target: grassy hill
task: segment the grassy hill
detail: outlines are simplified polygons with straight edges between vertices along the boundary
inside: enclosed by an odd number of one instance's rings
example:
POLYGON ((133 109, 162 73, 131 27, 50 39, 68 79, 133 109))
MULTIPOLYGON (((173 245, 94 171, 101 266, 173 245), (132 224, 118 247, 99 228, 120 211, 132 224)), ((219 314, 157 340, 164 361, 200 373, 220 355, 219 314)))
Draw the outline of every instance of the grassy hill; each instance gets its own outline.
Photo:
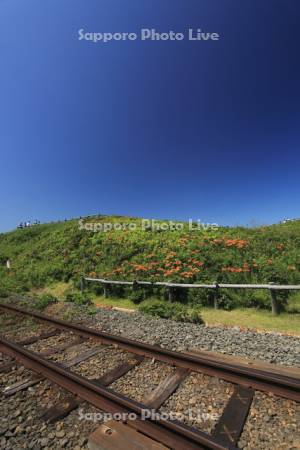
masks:
MULTIPOLYGON (((79 224, 78 220, 33 226, 0 235, 0 296, 43 288, 54 283, 71 283, 78 287, 80 276, 84 274, 112 279, 138 279, 158 281, 195 282, 212 282, 216 280, 220 282, 258 283, 271 281, 281 283, 300 283, 300 221, 256 228, 222 228, 208 230, 200 229, 189 230, 187 223, 182 230, 159 230, 161 222, 156 222, 156 230, 145 227, 141 219, 100 216, 86 218, 79 224), (9 257, 11 264, 11 269, 7 271, 5 263, 9 257), (103 227, 110 223, 111 230, 103 231, 103 227)), ((269 307, 268 293, 259 291, 235 292, 225 291, 221 297, 221 304, 228 309, 235 305, 269 307)), ((188 300, 202 304, 210 304, 209 292, 194 290, 188 293, 188 300)))

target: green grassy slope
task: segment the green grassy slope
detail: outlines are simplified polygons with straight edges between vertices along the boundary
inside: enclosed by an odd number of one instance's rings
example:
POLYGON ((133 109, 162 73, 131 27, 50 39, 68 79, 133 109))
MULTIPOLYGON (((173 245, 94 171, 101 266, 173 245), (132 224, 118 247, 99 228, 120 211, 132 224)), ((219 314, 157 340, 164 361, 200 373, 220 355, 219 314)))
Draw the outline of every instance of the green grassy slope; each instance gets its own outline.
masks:
MULTIPOLYGON (((123 217, 86 218, 84 222, 111 223, 136 223, 136 229, 131 231, 126 224, 124 230, 113 230, 106 232, 98 232, 81 230, 77 220, 58 223, 39 225, 25 229, 20 229, 0 235, 0 296, 47 286, 54 282, 67 282, 71 280, 77 283, 82 273, 92 276, 100 276, 112 279, 132 279, 161 280, 187 282, 247 282, 251 283, 272 281, 280 283, 300 283, 300 221, 251 229, 247 228, 221 228, 209 231, 199 230, 189 231, 187 224, 183 230, 175 231, 147 231, 141 229, 141 220, 123 217), (11 271, 4 268, 8 257, 11 261, 11 271)), ((270 302, 260 292, 251 293, 239 293, 239 298, 247 297, 247 306, 254 306, 270 302)), ((202 302, 205 292, 189 292, 190 299, 202 302)), ((234 293, 225 295, 231 299, 238 294, 234 293)), ((224 306, 229 299, 224 297, 224 306)))

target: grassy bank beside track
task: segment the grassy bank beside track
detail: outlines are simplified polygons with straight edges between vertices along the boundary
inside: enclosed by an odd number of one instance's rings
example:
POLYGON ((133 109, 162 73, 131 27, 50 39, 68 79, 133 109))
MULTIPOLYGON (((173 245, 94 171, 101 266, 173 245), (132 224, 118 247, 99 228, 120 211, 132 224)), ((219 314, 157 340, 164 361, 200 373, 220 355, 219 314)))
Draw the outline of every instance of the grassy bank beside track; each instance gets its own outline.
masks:
MULTIPOLYGON (((201 315, 207 326, 215 326, 238 327, 242 329, 251 329, 261 331, 284 333, 295 335, 300 337, 300 313, 295 313, 291 314, 286 312, 276 317, 272 316, 271 311, 259 310, 252 308, 239 308, 231 311, 217 310, 213 308, 203 307, 201 310, 201 315)), ((118 308, 133 310, 138 310, 138 306, 129 299, 107 298, 100 296, 93 299, 94 304, 99 307, 118 308)))

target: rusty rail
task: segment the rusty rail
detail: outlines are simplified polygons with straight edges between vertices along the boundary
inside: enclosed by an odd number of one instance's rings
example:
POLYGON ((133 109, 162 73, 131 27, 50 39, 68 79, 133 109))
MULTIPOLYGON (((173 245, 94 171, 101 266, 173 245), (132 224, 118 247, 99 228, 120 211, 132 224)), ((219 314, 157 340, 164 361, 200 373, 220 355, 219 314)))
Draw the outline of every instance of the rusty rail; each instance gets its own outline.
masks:
POLYGON ((41 314, 36 312, 31 312, 16 306, 1 304, 0 308, 18 313, 27 315, 54 325, 58 328, 69 331, 84 337, 97 339, 105 344, 116 345, 123 349, 132 353, 159 360, 175 366, 218 377, 227 381, 255 389, 274 393, 274 394, 300 402, 300 379, 295 377, 288 376, 254 368, 249 368, 236 364, 216 361, 207 357, 191 355, 186 353, 177 352, 119 336, 114 335, 87 327, 82 325, 77 325, 41 314))
POLYGON ((123 413, 128 414, 133 413, 137 415, 137 420, 127 422, 128 425, 155 439, 174 450, 195 450, 199 449, 222 450, 238 450, 235 446, 228 444, 223 444, 221 440, 191 427, 187 426, 176 420, 169 420, 155 415, 151 415, 151 410, 145 405, 128 398, 110 389, 100 386, 81 376, 66 369, 62 366, 45 359, 37 354, 3 338, 0 338, 0 352, 4 353, 18 360, 28 368, 42 375, 51 381, 64 388, 100 409, 110 413, 123 413), (150 417, 147 416, 146 412, 149 412, 150 417), (144 416, 145 420, 141 420, 144 416))

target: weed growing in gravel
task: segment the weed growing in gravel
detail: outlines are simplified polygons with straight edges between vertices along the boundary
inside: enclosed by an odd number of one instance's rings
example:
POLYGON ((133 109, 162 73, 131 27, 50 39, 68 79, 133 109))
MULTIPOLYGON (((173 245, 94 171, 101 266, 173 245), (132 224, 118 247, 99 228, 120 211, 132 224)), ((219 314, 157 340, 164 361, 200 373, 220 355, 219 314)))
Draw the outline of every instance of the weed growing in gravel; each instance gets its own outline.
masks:
POLYGON ((34 309, 40 310, 41 311, 51 304, 53 304, 57 302, 57 299, 53 296, 50 294, 43 294, 39 296, 38 295, 35 299, 35 301, 33 304, 34 309))

